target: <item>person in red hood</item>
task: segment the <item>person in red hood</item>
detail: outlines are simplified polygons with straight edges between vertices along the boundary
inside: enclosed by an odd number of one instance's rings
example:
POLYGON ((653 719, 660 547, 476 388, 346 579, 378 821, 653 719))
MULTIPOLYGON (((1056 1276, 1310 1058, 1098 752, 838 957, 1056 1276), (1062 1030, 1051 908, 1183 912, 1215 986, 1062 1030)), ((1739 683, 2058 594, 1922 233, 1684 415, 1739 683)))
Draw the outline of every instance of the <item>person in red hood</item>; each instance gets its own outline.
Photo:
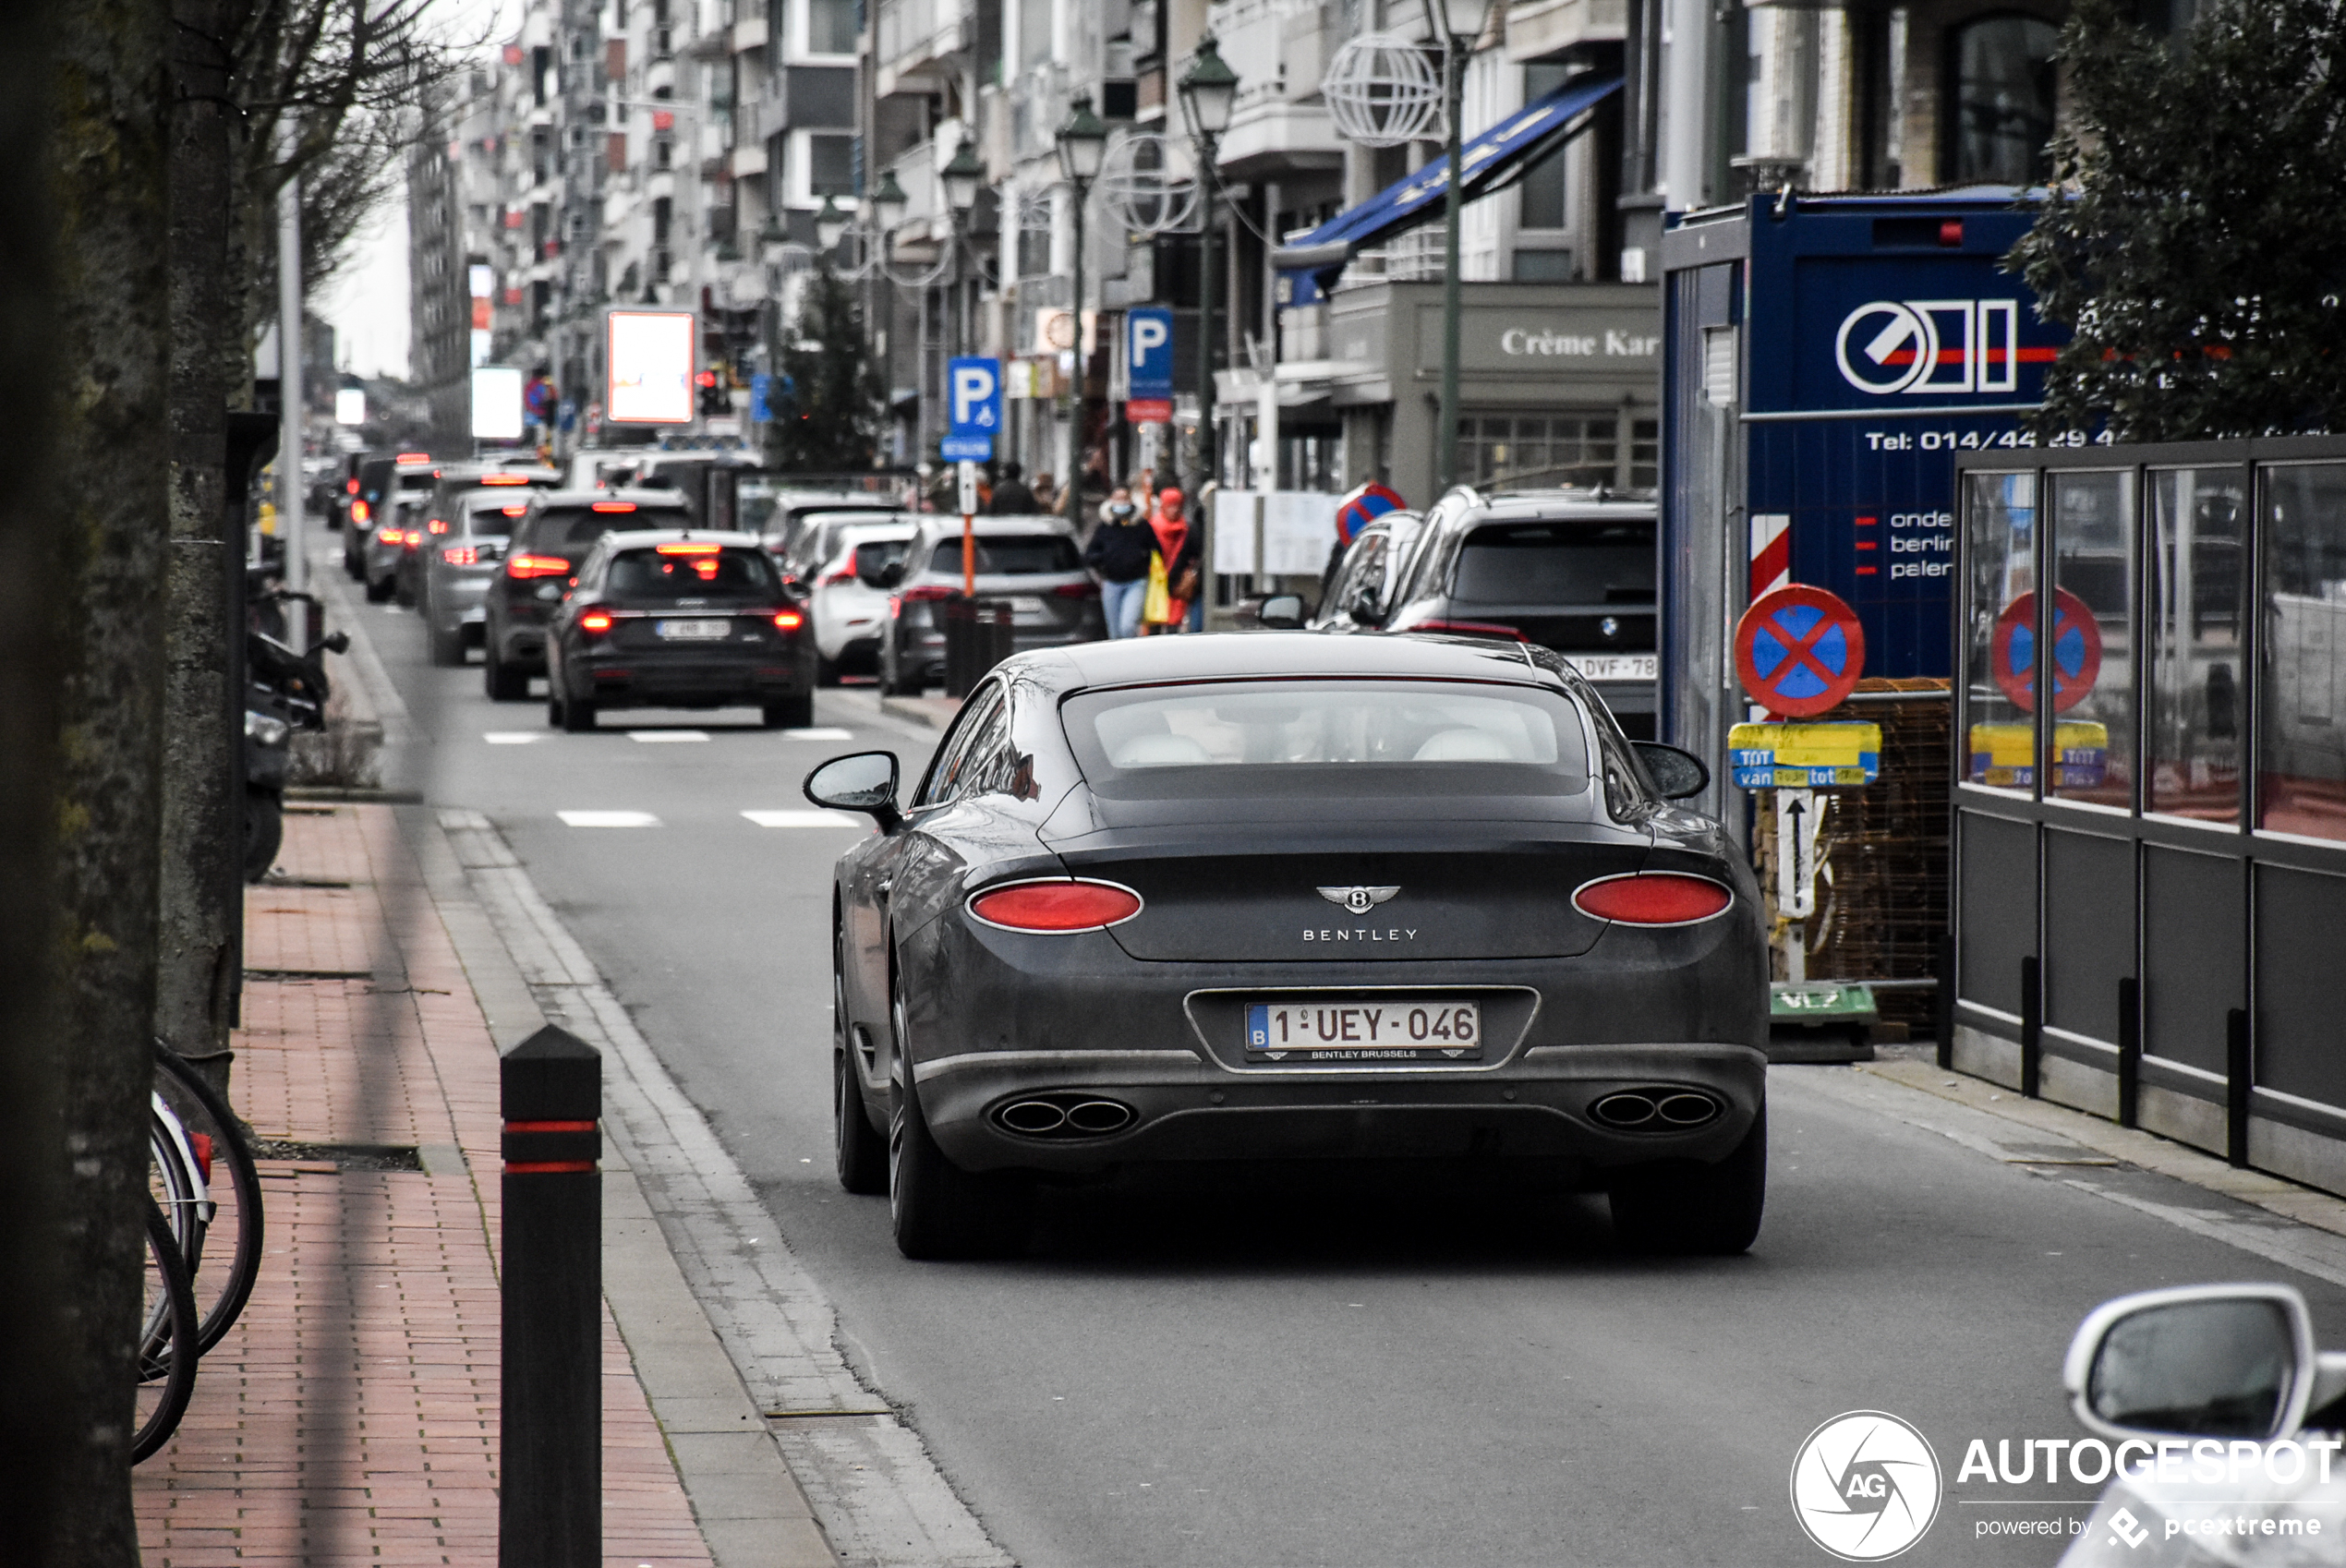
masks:
POLYGON ((1150 525, 1157 539, 1158 552, 1165 561, 1168 602, 1164 620, 1151 621, 1150 634, 1183 630, 1188 618, 1189 603, 1198 593, 1200 578, 1201 534, 1184 515, 1184 494, 1176 488, 1158 489, 1150 525))

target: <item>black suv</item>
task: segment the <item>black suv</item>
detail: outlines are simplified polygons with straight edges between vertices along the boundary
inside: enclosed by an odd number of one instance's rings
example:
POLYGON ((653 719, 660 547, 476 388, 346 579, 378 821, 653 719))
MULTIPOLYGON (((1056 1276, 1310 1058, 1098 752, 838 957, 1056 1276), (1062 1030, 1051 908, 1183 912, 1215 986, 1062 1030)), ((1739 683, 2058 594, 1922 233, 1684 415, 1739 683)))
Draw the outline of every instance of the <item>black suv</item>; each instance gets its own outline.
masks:
POLYGON ((789 591, 756 534, 664 528, 609 532, 594 541, 548 626, 549 722, 574 732, 591 730, 605 708, 655 706, 708 709, 756 706, 767 728, 803 728, 813 722, 814 646, 803 603, 789 591))
POLYGON ((1515 639, 1555 650, 1595 684, 1626 732, 1634 739, 1652 739, 1656 704, 1656 509, 1651 492, 1596 489, 1542 489, 1485 494, 1462 486, 1431 508, 1390 598, 1369 619, 1347 606, 1357 624, 1367 619, 1384 632, 1438 631, 1515 639))
POLYGON ((692 519, 683 499, 677 491, 650 489, 534 491, 527 512, 515 521, 502 568, 486 591, 483 621, 485 686, 492 701, 526 700, 531 676, 546 671, 546 630, 581 561, 599 537, 614 530, 689 527, 692 519))

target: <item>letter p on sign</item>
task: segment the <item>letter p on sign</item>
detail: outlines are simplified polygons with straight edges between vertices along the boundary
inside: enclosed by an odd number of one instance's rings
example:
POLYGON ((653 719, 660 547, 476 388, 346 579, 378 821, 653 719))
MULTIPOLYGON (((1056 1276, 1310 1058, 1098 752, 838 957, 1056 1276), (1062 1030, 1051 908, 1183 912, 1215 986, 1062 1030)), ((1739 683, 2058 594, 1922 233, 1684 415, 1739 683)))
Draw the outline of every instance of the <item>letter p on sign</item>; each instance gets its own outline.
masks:
POLYGON ((998 428, 1000 378, 997 363, 989 358, 959 358, 952 361, 949 372, 950 425, 955 434, 989 433, 998 428))

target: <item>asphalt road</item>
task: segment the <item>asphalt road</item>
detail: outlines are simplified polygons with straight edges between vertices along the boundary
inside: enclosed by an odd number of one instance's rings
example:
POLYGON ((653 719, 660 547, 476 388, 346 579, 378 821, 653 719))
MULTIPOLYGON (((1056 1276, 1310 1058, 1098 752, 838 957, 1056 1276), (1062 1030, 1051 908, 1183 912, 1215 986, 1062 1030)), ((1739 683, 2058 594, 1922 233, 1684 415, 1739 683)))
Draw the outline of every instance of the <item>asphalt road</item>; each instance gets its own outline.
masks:
POLYGON ((2081 1315, 2110 1295, 2167 1283, 2281 1277, 2307 1290, 2319 1323, 2346 1339, 2346 1293, 2141 1208, 2172 1205, 2230 1224, 2270 1224, 2229 1200, 2139 1171, 2015 1164, 1884 1112, 1886 1089, 1844 1068, 1783 1068, 1772 1074, 1770 1216, 1754 1252, 1741 1259, 1657 1262, 1616 1255, 1600 1200, 1505 1201, 1266 1188, 1182 1200, 1054 1200, 1031 1257, 995 1264, 910 1264, 892 1248, 885 1200, 843 1195, 829 1172, 828 865, 858 828, 756 825, 743 813, 804 811, 799 782, 814 763, 848 749, 892 745, 915 770, 934 736, 881 716, 865 696, 824 696, 816 721, 852 733, 826 739, 760 732, 751 713, 642 715, 642 730, 566 737, 546 729, 543 703, 490 705, 478 671, 429 669, 415 617, 369 608, 365 622, 421 734, 392 766, 441 804, 487 812, 756 1184, 781 1235, 834 1300, 849 1339, 998 1541, 1030 1568, 1149 1568, 1157 1564, 1809 1564, 1829 1562, 1796 1527, 1786 1478, 1804 1436, 1842 1411, 1888 1410, 1929 1437, 1948 1481, 1943 1514, 1906 1562, 2049 1563, 2065 1541, 1979 1535, 1982 1519, 2084 1517, 2098 1487, 1959 1483, 1956 1468, 1971 1439, 2079 1438, 2058 1389, 2060 1357, 2081 1315), (562 812, 643 813, 655 826, 572 826, 562 812))

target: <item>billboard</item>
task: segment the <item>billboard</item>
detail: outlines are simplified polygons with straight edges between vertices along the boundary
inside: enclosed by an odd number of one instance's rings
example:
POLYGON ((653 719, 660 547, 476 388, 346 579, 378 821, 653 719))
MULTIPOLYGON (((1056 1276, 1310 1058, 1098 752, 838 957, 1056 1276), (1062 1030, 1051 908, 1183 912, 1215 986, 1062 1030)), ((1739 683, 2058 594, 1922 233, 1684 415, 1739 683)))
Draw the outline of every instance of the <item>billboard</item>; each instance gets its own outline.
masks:
POLYGON ((604 417, 609 423, 683 426, 696 416, 694 384, 699 332, 694 312, 612 309, 606 316, 607 391, 604 417))
POLYGON ((471 370, 471 434, 476 440, 518 440, 524 438, 523 372, 517 368, 478 366, 471 370))

